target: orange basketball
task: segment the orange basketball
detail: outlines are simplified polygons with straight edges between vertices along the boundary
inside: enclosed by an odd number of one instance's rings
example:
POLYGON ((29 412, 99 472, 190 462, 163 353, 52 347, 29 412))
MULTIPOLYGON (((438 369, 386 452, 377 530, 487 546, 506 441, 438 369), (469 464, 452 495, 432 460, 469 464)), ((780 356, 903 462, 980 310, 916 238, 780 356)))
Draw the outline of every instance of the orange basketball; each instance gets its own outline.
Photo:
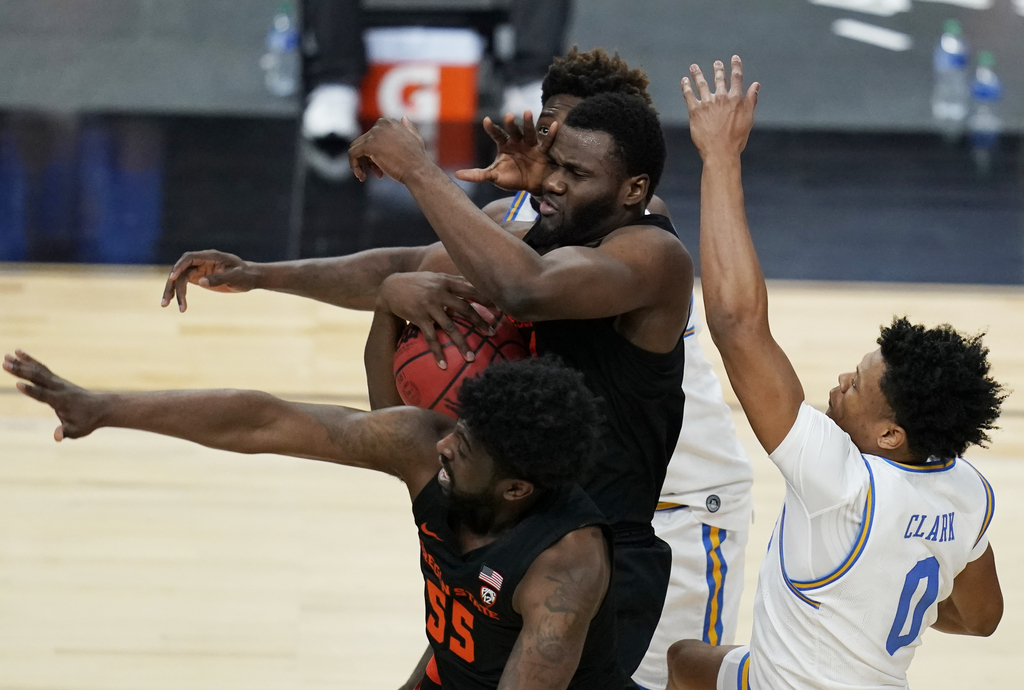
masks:
POLYGON ((473 307, 495 331, 494 336, 488 336, 457 314, 451 318, 475 355, 474 361, 467 363, 444 331, 437 329, 438 340, 442 347, 448 367, 444 370, 438 366, 419 328, 411 324, 406 327, 400 338, 394 360, 394 371, 398 390, 404 404, 436 410, 453 418, 457 417, 457 394, 462 381, 478 374, 493 361, 525 359, 531 354, 518 329, 506 316, 493 312, 473 302, 473 307))

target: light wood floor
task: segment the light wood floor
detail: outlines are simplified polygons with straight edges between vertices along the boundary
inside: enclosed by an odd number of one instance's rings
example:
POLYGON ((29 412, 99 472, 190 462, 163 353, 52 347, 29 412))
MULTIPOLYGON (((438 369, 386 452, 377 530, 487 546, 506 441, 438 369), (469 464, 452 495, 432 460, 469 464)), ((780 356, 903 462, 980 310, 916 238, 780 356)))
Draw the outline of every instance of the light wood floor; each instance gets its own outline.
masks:
MULTIPOLYGON (((51 438, 56 421, 46 408, 14 392, 13 380, 0 381, 0 690, 31 688, 96 690, 350 688, 391 690, 402 681, 425 645, 415 534, 404 489, 395 481, 369 472, 271 456, 236 456, 142 433, 105 429, 86 439, 56 445, 51 438)), ((187 314, 158 308, 164 271, 0 266, 0 349, 23 348, 75 383, 105 389, 228 387, 263 389, 286 397, 366 406, 360 351, 368 325, 367 316, 277 294, 222 295, 193 291, 187 314)), ((773 330, 803 378, 809 401, 823 405, 837 374, 851 369, 874 344, 879 325, 898 313, 929 324, 947 321, 966 330, 987 329, 996 378, 1024 392, 1024 289, 777 283, 770 285, 773 330)), ((991 449, 968 454, 995 486, 999 507, 990 533, 1002 576, 1007 613, 992 639, 970 639, 929 632, 910 672, 916 688, 1014 688, 1024 631, 1024 544, 1013 526, 1024 520, 1024 397, 1010 397, 991 449)), ((737 411, 737 426, 755 466, 756 517, 750 540, 739 640, 747 639, 756 570, 781 500, 783 484, 737 411)))

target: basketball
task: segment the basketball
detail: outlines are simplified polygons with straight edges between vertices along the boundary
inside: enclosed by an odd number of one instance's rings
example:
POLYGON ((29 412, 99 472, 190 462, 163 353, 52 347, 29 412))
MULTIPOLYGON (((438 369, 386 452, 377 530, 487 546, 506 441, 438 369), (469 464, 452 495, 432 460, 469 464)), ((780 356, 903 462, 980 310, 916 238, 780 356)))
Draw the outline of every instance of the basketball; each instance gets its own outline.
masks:
POLYGON ((438 366, 420 329, 412 324, 407 326, 400 337, 394 360, 394 373, 399 394, 405 404, 435 410, 453 418, 457 417, 457 394, 462 381, 477 375, 493 361, 525 359, 531 354, 517 327, 503 314, 497 314, 482 306, 471 302, 477 312, 494 328, 495 334, 489 337, 465 319, 457 315, 452 316, 452 320, 463 335, 475 358, 472 362, 466 362, 445 332, 437 329, 438 340, 444 350, 448 368, 443 370, 438 366))

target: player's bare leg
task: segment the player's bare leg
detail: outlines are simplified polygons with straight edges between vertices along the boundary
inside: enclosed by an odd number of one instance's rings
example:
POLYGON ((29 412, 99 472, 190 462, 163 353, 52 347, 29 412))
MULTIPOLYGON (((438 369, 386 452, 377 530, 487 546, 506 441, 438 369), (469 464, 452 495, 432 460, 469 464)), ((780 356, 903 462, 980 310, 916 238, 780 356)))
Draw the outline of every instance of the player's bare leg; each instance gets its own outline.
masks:
POLYGON ((726 645, 716 646, 694 639, 676 641, 668 650, 668 669, 669 673, 667 690, 716 690, 720 666, 726 654, 737 647, 737 645, 726 645))

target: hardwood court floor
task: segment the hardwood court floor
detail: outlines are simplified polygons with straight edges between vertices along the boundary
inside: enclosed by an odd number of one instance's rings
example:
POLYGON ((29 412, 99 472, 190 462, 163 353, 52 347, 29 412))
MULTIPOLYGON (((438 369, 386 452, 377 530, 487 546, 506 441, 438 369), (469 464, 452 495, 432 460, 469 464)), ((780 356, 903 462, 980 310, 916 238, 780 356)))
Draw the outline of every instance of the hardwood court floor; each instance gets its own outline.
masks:
MULTIPOLYGON (((371 472, 273 456, 237 456, 143 433, 105 429, 86 439, 55 444, 51 436, 56 420, 45 407, 16 393, 10 378, 0 384, 0 690, 31 688, 90 690, 353 688, 392 690, 402 681, 425 645, 415 531, 402 484, 371 472)), ((75 383, 105 389, 232 387, 261 389, 294 399, 366 406, 361 357, 368 316, 276 294, 221 295, 193 290, 186 314, 158 307, 164 271, 0 266, 0 349, 23 348, 75 383)), ((774 283, 770 286, 773 330, 801 374, 809 402, 823 405, 838 372, 850 370, 873 345, 878 326, 897 312, 929 324, 948 321, 965 330, 987 329, 996 378, 1024 393, 1024 290, 1018 288, 934 287, 862 284, 774 283)), ((998 510, 990 532, 1002 576, 1007 609, 1000 629, 989 640, 955 637, 929 631, 911 670, 912 686, 933 689, 1014 687, 1024 634, 1024 545, 1013 528, 1024 520, 1024 397, 1011 395, 990 450, 968 453, 998 493, 998 510)), ((729 394, 742 440, 754 462, 756 515, 750 539, 739 640, 747 640, 755 575, 782 497, 783 485, 729 394)), ((705 332, 701 336, 712 359, 718 359, 705 332)))

